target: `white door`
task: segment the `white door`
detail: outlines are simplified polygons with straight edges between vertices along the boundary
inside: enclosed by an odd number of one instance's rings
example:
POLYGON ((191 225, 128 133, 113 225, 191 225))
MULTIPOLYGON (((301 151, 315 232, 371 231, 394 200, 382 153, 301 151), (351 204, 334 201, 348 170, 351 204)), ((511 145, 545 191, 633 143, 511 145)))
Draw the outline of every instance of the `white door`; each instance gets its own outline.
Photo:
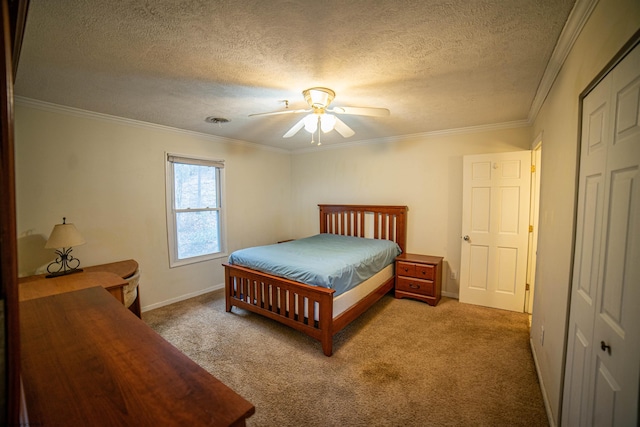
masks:
POLYGON ((638 426, 638 406, 640 379, 640 49, 636 48, 583 99, 582 135, 578 198, 578 211, 566 363, 562 419, 563 425, 638 426))
POLYGON ((531 168, 531 152, 526 150, 518 152, 463 156, 463 211, 460 289, 459 297, 461 302, 515 311, 523 312, 526 284, 531 168))

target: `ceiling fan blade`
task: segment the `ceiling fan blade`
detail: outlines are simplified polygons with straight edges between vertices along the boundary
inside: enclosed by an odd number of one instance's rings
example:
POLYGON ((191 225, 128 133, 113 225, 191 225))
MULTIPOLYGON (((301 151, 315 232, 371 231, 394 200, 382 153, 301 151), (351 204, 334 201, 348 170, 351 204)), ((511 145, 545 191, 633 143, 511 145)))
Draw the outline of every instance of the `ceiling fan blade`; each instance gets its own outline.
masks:
POLYGON ((292 128, 283 135, 283 138, 289 138, 293 136, 304 127, 304 122, 305 118, 299 120, 292 128))
POLYGON ((352 137, 355 133, 352 129, 341 120, 340 119, 336 117, 336 121, 335 124, 334 129, 339 133, 345 138, 352 137))
POLYGON ((381 117, 385 117, 390 115, 390 111, 385 108, 363 107, 336 107, 329 111, 338 114, 361 115, 366 116, 381 117))
POLYGON ((312 110, 310 109, 299 109, 297 110, 283 110, 270 112, 249 114, 249 117, 260 116, 278 115, 283 114, 293 114, 306 112, 310 112, 312 110))

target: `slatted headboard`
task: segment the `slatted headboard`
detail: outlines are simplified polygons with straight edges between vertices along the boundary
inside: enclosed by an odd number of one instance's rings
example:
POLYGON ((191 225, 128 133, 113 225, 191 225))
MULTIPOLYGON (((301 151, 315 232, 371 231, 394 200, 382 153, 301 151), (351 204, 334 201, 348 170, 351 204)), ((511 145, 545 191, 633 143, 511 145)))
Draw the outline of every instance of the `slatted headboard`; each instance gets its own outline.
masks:
POLYGON ((406 218, 408 206, 362 205, 339 205, 319 204, 320 212, 320 233, 337 234, 351 236, 390 240, 398 244, 404 253, 406 250, 406 218))

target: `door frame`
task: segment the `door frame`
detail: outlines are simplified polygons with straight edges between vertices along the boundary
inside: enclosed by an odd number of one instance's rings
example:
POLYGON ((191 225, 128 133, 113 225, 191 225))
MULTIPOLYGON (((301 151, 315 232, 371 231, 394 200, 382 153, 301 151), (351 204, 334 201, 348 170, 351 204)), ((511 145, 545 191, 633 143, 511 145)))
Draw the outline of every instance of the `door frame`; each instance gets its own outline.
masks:
POLYGON ((13 87, 21 49, 28 9, 28 0, 0 1, 0 17, 2 21, 2 33, 0 33, 0 43, 2 47, 2 77, 0 81, 0 199, 4 208, 0 211, 0 309, 2 313, 0 323, 0 352, 4 353, 0 361, 0 385, 3 389, 0 393, 0 425, 22 425, 29 420, 22 417, 20 369, 20 343, 18 289, 18 274, 15 187, 14 134, 14 110, 13 87))
POLYGON ((536 169, 532 172, 530 206, 530 215, 529 224, 533 227, 533 231, 529 235, 528 257, 527 270, 527 283, 528 289, 525 293, 525 311, 529 314, 533 314, 533 306, 535 287, 537 268, 537 252, 539 225, 539 209, 541 173, 542 147, 542 131, 533 141, 531 145, 532 157, 531 161, 532 167, 536 169))
POLYGON ((580 94, 578 100, 578 128, 576 146, 577 146, 575 164, 576 162, 574 202, 573 210, 574 214, 573 220, 572 243, 571 241, 572 254, 569 267, 570 267, 569 282, 565 323, 565 332, 563 350, 563 362, 561 371, 560 386, 561 394, 560 392, 558 419, 561 420, 563 415, 564 401, 565 380, 568 351, 568 344, 570 329, 570 319, 573 285, 573 274, 576 245, 578 210, 578 198, 580 178, 580 158, 582 147, 583 105, 585 97, 622 61, 624 57, 640 44, 640 30, 638 30, 623 46, 606 65, 585 88, 580 94))

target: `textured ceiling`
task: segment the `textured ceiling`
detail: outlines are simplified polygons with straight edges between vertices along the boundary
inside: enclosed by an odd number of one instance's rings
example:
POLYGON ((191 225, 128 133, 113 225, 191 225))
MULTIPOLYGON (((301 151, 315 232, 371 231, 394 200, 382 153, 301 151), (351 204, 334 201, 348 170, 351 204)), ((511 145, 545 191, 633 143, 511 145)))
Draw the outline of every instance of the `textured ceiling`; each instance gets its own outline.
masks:
POLYGON ((322 135, 323 144, 367 140, 442 130, 527 120, 540 81, 575 0, 378 0, 374 1, 304 0, 119 0, 31 0, 15 91, 16 95, 71 107, 292 150, 309 147, 310 135, 303 130, 289 140, 281 137, 302 115, 252 117, 248 114, 284 109, 286 99, 292 109, 307 107, 300 91, 313 86, 326 86, 337 93, 331 106, 383 107, 392 111, 390 117, 339 116, 357 133, 348 140, 333 132, 322 135), (209 115, 231 120, 223 126, 204 122, 209 115))

